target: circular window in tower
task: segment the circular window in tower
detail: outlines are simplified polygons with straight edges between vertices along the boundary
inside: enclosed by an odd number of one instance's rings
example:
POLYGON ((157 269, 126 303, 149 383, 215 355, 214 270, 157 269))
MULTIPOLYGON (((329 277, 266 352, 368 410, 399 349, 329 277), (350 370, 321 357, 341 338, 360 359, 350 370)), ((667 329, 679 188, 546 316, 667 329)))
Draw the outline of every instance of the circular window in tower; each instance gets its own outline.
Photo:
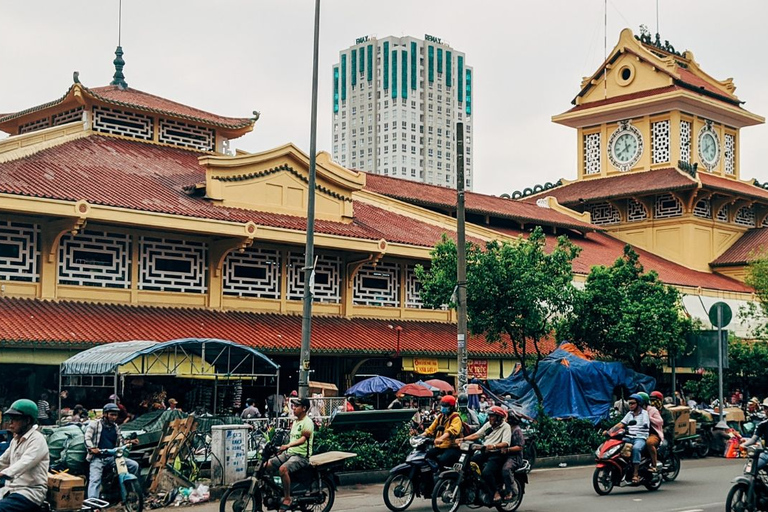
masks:
POLYGON ((630 63, 624 63, 618 68, 616 76, 616 81, 618 85, 622 86, 626 86, 630 84, 633 80, 635 76, 635 71, 634 66, 630 63))

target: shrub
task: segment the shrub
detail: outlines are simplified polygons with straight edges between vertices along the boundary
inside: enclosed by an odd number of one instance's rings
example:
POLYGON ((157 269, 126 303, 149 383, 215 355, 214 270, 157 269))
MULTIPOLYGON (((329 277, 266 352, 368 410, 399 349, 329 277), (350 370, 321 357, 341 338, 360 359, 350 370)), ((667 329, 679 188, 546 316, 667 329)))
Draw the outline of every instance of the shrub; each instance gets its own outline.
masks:
POLYGON ((314 440, 314 453, 320 453, 337 450, 357 453, 357 457, 345 461, 344 470, 349 471, 387 470, 404 461, 411 448, 407 441, 409 437, 409 430, 406 424, 394 431, 392 436, 385 442, 377 442, 369 432, 350 432, 336 433, 330 428, 325 428, 316 432, 314 440))
POLYGON ((611 427, 615 422, 605 420, 597 425, 588 420, 582 419, 567 419, 563 420, 549 417, 540 407, 535 427, 537 431, 536 444, 537 454, 542 457, 571 455, 592 453, 605 439, 600 432, 611 427))

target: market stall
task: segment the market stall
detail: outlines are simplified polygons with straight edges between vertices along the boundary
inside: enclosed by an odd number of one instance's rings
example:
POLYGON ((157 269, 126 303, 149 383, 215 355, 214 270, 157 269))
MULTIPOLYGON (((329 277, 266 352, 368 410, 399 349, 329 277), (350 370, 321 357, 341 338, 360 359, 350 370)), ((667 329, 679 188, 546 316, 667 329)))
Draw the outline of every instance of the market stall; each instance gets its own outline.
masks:
POLYGON ((276 393, 279 388, 279 366, 255 349, 226 340, 207 338, 186 338, 166 342, 144 341, 130 341, 101 345, 79 353, 64 361, 60 367, 59 390, 77 388, 100 388, 107 394, 124 395, 127 379, 142 382, 146 379, 193 379, 196 385, 189 386, 186 397, 188 411, 198 408, 209 410, 216 414, 226 408, 238 409, 242 407, 242 391, 244 383, 271 389, 276 393))

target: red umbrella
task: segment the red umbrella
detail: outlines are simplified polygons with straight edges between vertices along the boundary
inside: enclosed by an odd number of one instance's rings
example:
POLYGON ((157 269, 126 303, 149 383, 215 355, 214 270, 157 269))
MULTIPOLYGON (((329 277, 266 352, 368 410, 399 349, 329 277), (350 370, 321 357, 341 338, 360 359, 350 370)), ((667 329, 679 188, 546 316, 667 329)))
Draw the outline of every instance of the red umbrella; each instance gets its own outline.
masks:
POLYGON ((437 388, 441 391, 449 392, 453 393, 455 391, 453 386, 449 383, 439 379, 432 379, 425 381, 425 383, 437 388))
POLYGON ((432 397, 433 393, 427 388, 421 385, 414 383, 409 383, 404 386, 397 391, 396 395, 398 396, 407 395, 417 397, 432 397))

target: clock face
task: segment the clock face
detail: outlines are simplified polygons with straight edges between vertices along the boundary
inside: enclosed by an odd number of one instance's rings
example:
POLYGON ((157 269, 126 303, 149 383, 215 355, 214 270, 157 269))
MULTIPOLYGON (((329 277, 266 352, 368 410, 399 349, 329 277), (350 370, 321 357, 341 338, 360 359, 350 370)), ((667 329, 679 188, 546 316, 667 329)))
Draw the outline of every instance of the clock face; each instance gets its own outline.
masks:
POLYGON ((632 161, 637 154, 640 146, 638 137, 633 132, 624 132, 616 137, 612 148, 614 157, 618 163, 625 164, 632 161))
POLYGON ((703 132, 700 138, 700 155, 703 161, 708 164, 714 164, 717 160, 719 151, 717 139, 713 133, 709 132, 703 132))

